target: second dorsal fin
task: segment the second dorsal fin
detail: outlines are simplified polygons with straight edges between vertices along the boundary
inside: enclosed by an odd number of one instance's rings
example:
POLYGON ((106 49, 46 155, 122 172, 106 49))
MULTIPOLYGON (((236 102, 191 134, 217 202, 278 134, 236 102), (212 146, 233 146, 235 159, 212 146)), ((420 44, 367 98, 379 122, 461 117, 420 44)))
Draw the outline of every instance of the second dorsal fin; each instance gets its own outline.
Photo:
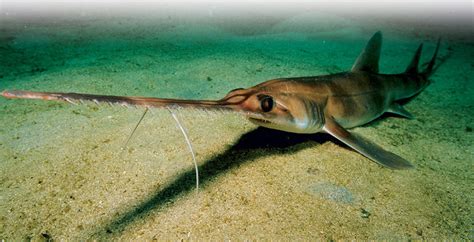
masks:
POLYGON ((405 72, 405 73, 418 74, 418 65, 420 58, 422 50, 423 44, 420 44, 411 62, 407 68, 405 72))
POLYGON ((382 33, 378 30, 371 38, 364 49, 358 57, 351 69, 352 72, 356 72, 363 71, 367 72, 378 73, 379 70, 378 65, 380 55, 382 40, 382 33))

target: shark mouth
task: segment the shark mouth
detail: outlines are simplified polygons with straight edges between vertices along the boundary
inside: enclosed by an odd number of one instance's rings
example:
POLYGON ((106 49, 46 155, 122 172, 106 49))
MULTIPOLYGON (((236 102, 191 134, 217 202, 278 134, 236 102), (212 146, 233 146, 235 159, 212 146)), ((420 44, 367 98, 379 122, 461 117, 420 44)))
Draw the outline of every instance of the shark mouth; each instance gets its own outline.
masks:
POLYGON ((253 118, 249 117, 248 119, 253 122, 268 124, 272 124, 272 122, 268 120, 256 118, 253 118))

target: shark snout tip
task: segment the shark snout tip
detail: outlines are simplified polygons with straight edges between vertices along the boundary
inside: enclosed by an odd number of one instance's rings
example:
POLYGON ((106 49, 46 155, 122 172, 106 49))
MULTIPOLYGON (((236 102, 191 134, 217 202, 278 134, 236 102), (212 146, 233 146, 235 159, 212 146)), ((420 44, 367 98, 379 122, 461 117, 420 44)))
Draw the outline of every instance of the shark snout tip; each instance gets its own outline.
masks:
POLYGON ((11 93, 7 90, 3 90, 1 93, 2 96, 6 98, 11 98, 12 97, 11 93))

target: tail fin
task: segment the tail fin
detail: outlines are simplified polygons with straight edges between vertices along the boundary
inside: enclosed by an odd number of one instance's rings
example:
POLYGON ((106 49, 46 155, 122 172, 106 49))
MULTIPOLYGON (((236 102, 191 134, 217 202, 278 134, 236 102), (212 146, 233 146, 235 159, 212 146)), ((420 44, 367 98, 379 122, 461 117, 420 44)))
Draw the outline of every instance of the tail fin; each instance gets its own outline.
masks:
POLYGON ((405 73, 410 74, 418 74, 418 66, 422 50, 423 46, 423 44, 420 44, 411 62, 408 66, 405 72, 405 73))
POLYGON ((437 55, 439 50, 440 44, 441 39, 438 39, 437 45, 433 56, 431 60, 428 64, 427 68, 421 73, 423 75, 427 78, 431 76, 436 69, 434 69, 435 63, 436 63, 437 55))

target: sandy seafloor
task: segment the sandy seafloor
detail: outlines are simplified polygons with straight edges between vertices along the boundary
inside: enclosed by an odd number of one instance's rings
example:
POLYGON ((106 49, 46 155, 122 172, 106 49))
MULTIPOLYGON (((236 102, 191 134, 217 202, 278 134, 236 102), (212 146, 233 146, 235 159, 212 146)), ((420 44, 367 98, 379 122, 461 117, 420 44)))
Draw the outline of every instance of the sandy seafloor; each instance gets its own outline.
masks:
MULTIPOLYGON (((200 168, 201 187, 196 195, 193 165, 184 139, 167 110, 155 110, 148 114, 125 150, 120 149, 144 110, 91 104, 81 105, 31 100, 0 100, 0 239, 174 239, 382 239, 473 238, 473 159, 474 75, 472 35, 445 35, 440 55, 452 54, 432 77, 433 84, 405 107, 417 117, 413 120, 389 116, 353 130, 414 163, 417 169, 400 171, 383 168, 325 135, 295 135, 258 128, 237 114, 209 114, 193 111, 178 112, 191 138, 200 168)), ((0 30, 0 89, 17 89, 196 99, 218 99, 234 88, 248 87, 272 78, 328 74, 348 70, 370 36, 377 30, 383 30, 384 40, 380 65, 382 73, 396 73, 405 70, 419 42, 425 42, 424 61, 431 57, 439 32, 420 26, 410 27, 382 21, 369 24, 342 17, 306 13, 276 18, 261 18, 253 23, 236 21, 231 24, 213 20, 194 21, 187 19, 161 18, 156 20, 119 17, 49 21, 3 19, 0 30)))

